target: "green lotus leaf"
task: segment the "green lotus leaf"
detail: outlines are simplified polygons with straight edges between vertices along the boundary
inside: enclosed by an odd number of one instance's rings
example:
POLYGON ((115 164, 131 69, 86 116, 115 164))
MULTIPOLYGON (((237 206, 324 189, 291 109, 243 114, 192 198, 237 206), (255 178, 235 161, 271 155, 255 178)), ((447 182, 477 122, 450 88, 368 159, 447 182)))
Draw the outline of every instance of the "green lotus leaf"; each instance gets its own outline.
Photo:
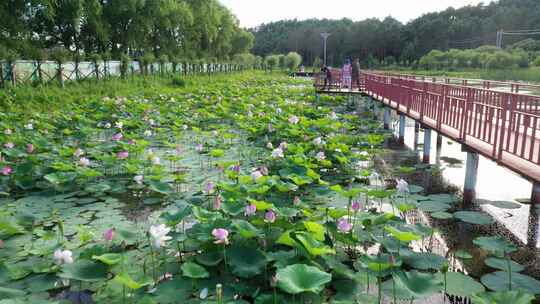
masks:
POLYGON ((505 239, 499 236, 492 236, 488 237, 478 237, 473 240, 474 244, 487 251, 500 255, 502 255, 513 252, 517 250, 516 246, 505 239))
POLYGON ((182 274, 183 276, 188 277, 194 279, 199 279, 208 278, 209 274, 207 270, 203 267, 195 263, 191 262, 186 262, 181 266, 182 274))
POLYGON ((423 187, 418 185, 414 185, 410 184, 409 187, 409 193, 413 194, 423 192, 424 190, 424 188, 423 187))
POLYGON ((195 258, 198 263, 205 266, 210 266, 210 267, 218 265, 223 259, 223 252, 220 250, 214 250, 212 251, 206 251, 202 253, 197 255, 195 258))
POLYGON ((214 149, 210 151, 210 156, 217 158, 222 157, 225 155, 225 151, 221 149, 214 149))
POLYGON ((452 206, 446 203, 437 201, 433 201, 429 200, 431 201, 422 201, 418 203, 418 209, 425 212, 442 212, 446 211, 452 207, 452 206))
POLYGON ((473 224, 482 225, 488 225, 492 223, 493 219, 488 215, 484 213, 471 211, 459 211, 454 213, 454 218, 461 220, 461 221, 473 224))
POLYGON ((92 256, 92 259, 95 260, 99 261, 107 265, 113 265, 117 264, 121 262, 123 258, 123 256, 122 254, 114 253, 107 253, 102 255, 96 256, 97 255, 92 256))
POLYGON ((518 289, 522 289, 529 293, 534 294, 540 294, 540 281, 528 276, 518 273, 513 272, 509 276, 509 272, 500 271, 495 272, 487 274, 481 277, 481 281, 485 286, 494 291, 508 291, 511 286, 511 290, 518 289))
POLYGON ((422 239, 423 238, 419 235, 413 232, 405 231, 397 230, 399 229, 390 226, 386 226, 385 229, 390 234, 399 241, 409 243, 409 242, 422 239))
POLYGON ((249 278, 259 274, 263 271, 267 263, 267 260, 264 254, 259 250, 254 248, 239 246, 234 246, 227 249, 227 262, 231 267, 232 273, 240 277, 245 278, 249 278))
POLYGON ((316 240, 320 241, 324 241, 325 230, 324 226, 316 222, 310 221, 304 221, 303 224, 307 231, 311 232, 316 240))
POLYGON ((416 269, 425 270, 440 270, 444 265, 447 261, 445 257, 433 253, 425 252, 415 252, 409 251, 407 252, 403 252, 401 257, 402 257, 404 263, 416 269))
POLYGON ((502 303, 523 304, 530 304, 535 299, 534 295, 529 294, 522 290, 513 290, 511 291, 488 292, 472 295, 471 299, 473 304, 498 304, 502 303))
POLYGON ((235 227, 237 231, 242 237, 247 239, 255 237, 261 234, 261 231, 254 226, 249 222, 244 220, 234 220, 233 222, 233 226, 235 227))
POLYGON ((66 264, 62 266, 62 271, 58 276, 65 279, 70 279, 87 282, 97 282, 105 280, 107 277, 107 266, 103 264, 88 260, 80 259, 71 264, 66 264))
POLYGON ((22 290, 4 287, 1 287, 0 285, 0 299, 5 299, 16 298, 21 297, 26 295, 26 292, 22 290))
MULTIPOLYGON (((465 297, 469 297, 472 295, 480 293, 485 291, 484 286, 472 278, 468 276, 458 272, 447 272, 446 275, 446 293, 457 296, 465 297)), ((444 280, 444 276, 441 274, 439 279, 444 280)))
POLYGON ((397 272, 392 275, 393 279, 398 287, 403 289, 407 291, 409 296, 405 298, 412 299, 410 298, 418 299, 425 298, 430 296, 438 292, 442 289, 442 282, 433 274, 429 273, 425 273, 414 271, 409 272, 397 272))
POLYGON ((297 244, 298 244, 308 253, 313 256, 320 256, 330 254, 336 254, 335 249, 321 243, 315 239, 311 233, 303 232, 294 232, 290 234, 291 238, 295 240, 297 244))
POLYGON ((151 190, 165 195, 169 194, 172 190, 171 186, 167 183, 159 181, 157 181, 151 180, 147 182, 148 185, 151 190))
POLYGON ((138 282, 132 279, 128 273, 127 272, 123 272, 121 273, 116 275, 114 279, 114 281, 133 290, 139 289, 145 286, 151 285, 154 281, 150 278, 145 278, 142 282, 138 282))
POLYGON ((511 260, 504 259, 500 258, 491 257, 484 260, 485 264, 490 267, 498 270, 507 271, 510 269, 510 271, 516 272, 520 272, 525 269, 525 267, 518 263, 511 260))
POLYGON ((322 291, 324 287, 324 285, 330 282, 332 278, 331 274, 325 272, 316 267, 303 264, 294 264, 278 270, 276 273, 277 283, 279 288, 288 293, 293 294, 308 292, 318 293, 322 291))

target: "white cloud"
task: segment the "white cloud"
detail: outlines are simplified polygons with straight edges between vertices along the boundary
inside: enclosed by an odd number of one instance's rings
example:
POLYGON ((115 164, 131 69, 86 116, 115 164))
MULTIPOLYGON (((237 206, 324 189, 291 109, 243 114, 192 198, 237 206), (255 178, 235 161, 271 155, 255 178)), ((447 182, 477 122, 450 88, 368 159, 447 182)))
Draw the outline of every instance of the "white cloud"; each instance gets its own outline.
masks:
POLYGON ((488 4, 489 0, 376 0, 282 0, 219 0, 237 16, 242 27, 253 27, 263 23, 285 19, 297 19, 302 20, 312 18, 323 18, 334 19, 349 18, 356 21, 374 17, 379 18, 391 16, 404 23, 409 21, 426 13, 444 10, 451 6, 456 8, 468 5, 474 5, 483 2, 488 4))

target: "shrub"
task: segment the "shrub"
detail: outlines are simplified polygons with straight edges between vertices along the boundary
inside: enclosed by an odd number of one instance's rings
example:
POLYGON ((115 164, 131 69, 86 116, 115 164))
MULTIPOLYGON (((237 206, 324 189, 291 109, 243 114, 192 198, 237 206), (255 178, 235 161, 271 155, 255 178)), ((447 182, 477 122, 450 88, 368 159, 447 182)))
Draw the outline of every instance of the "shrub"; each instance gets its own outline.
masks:
POLYGON ((171 82, 171 85, 175 87, 185 87, 186 85, 186 83, 184 79, 180 77, 176 76, 178 77, 174 77, 171 82))
POLYGON ((50 58, 56 62, 56 63, 61 64, 65 63, 67 61, 71 58, 71 53, 66 49, 62 47, 57 47, 59 48, 56 48, 51 51, 50 58))
POLYGON ((267 55, 265 59, 265 63, 272 71, 272 69, 277 67, 279 63, 279 57, 276 55, 267 55))
POLYGON ((285 57, 285 63, 286 67, 290 70, 296 70, 298 67, 302 62, 302 56, 295 52, 289 52, 285 57))

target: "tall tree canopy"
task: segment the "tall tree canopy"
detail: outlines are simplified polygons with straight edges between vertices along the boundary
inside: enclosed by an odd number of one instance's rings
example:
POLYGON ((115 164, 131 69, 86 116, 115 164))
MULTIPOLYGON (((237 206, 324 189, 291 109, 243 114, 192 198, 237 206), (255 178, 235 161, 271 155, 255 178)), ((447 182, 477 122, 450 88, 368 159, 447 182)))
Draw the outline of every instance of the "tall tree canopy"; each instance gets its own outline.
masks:
MULTIPOLYGON (((260 56, 276 53, 298 52, 309 64, 322 55, 322 43, 321 32, 328 32, 332 34, 328 40, 328 63, 333 64, 340 64, 345 57, 360 57, 365 62, 370 60, 389 61, 397 60, 411 62, 419 59, 433 49, 446 50, 453 48, 473 48, 486 44, 495 44, 497 30, 538 29, 540 22, 540 0, 498 0, 485 5, 468 6, 457 9, 449 8, 441 12, 426 14, 404 25, 392 17, 388 17, 382 20, 370 19, 354 22, 348 19, 335 20, 313 19, 303 21, 287 20, 264 24, 251 30, 255 36, 256 40, 253 52, 260 56)), ((505 44, 509 45, 526 37, 505 37, 505 44)))
POLYGON ((216 0, 1 0, 0 5, 0 45, 18 52, 24 57, 32 57, 36 49, 48 50, 57 47, 63 47, 74 52, 89 53, 109 53, 118 58, 122 54, 139 55, 152 52, 156 56, 166 55, 180 58, 232 58, 235 54, 244 53, 250 50, 253 45, 253 35, 239 27, 239 22, 233 14, 216 0))

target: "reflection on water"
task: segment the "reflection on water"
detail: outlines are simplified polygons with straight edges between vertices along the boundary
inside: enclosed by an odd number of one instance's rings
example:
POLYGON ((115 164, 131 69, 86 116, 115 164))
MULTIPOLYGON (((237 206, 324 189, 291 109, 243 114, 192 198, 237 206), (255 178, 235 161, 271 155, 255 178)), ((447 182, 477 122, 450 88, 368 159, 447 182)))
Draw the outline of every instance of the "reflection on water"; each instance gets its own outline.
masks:
MULTIPOLYGON (((477 183, 476 194, 478 200, 503 201, 514 202, 520 198, 530 198, 532 186, 530 182, 510 170, 500 166, 495 162, 480 155, 477 183)), ((443 136, 438 145, 436 132, 432 132, 431 140, 430 163, 438 165, 443 169, 442 175, 445 181, 462 189, 465 177, 465 166, 467 153, 462 151, 461 144, 443 136)), ((537 228, 538 217, 529 218, 530 205, 523 205, 516 209, 501 209, 488 204, 481 204, 481 209, 493 216, 497 221, 501 223, 521 241, 525 244, 527 243, 528 227, 537 228)), ((417 155, 421 158, 423 151, 424 131, 420 128, 416 133, 414 120, 406 118, 405 146, 416 151, 417 155)), ((394 113, 393 119, 394 133, 398 130, 398 118, 394 113)), ((540 245, 537 240, 536 245, 540 245)))

